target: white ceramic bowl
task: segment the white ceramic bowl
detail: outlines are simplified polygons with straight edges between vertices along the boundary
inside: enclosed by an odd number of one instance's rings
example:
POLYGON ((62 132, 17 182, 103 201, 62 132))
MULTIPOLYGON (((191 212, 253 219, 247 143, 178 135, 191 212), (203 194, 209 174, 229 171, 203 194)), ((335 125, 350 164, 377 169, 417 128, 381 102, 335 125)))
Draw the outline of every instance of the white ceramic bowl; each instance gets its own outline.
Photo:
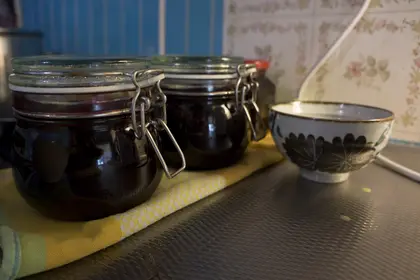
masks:
POLYGON ((394 121, 394 114, 390 111, 384 109, 368 106, 344 103, 295 101, 294 102, 277 104, 270 107, 269 125, 277 147, 284 156, 300 167, 300 174, 307 179, 324 183, 337 183, 347 180, 349 173, 364 167, 375 159, 376 155, 387 145, 394 121))

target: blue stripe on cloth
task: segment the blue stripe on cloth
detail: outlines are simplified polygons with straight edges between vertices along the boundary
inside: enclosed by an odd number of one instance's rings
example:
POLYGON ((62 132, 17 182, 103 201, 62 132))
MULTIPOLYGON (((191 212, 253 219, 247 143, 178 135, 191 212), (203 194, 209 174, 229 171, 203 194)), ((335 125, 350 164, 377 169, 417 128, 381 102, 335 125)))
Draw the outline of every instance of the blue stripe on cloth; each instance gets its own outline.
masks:
POLYGON ((0 247, 3 252, 3 258, 0 267, 0 279, 11 280, 15 279, 18 275, 21 263, 21 248, 19 238, 17 233, 10 228, 6 226, 0 226, 0 247))

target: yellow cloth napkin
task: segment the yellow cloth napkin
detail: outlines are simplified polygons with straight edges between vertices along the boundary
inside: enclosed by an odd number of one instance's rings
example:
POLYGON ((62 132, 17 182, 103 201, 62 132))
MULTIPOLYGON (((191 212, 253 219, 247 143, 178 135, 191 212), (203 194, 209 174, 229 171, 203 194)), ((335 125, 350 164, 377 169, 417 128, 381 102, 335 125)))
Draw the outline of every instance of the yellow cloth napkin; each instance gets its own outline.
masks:
POLYGON ((172 213, 239 181, 259 169, 280 161, 282 157, 275 147, 271 136, 267 136, 264 140, 250 145, 244 158, 234 166, 214 171, 202 172, 183 172, 171 180, 164 178, 152 198, 145 203, 127 212, 102 219, 88 222, 64 222, 51 220, 43 217, 25 203, 16 190, 10 170, 0 171, 0 245, 3 252, 3 259, 0 269, 0 280, 7 279, 12 279, 44 271, 70 263, 116 243, 156 222, 172 213))

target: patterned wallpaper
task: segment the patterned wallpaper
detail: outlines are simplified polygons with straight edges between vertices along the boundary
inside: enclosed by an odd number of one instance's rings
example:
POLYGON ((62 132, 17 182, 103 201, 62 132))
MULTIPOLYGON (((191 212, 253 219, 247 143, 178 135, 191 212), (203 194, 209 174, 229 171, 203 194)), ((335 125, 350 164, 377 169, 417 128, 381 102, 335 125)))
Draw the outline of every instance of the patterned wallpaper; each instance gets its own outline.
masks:
MULTIPOLYGON (((420 142, 420 0, 373 0, 367 15, 363 19, 333 57, 320 70, 310 84, 309 90, 303 95, 303 99, 312 99, 360 103, 385 107, 395 112, 397 120, 392 137, 403 141, 420 142)), ((226 53, 254 57, 259 57, 271 60, 272 66, 268 76, 277 83, 278 89, 276 95, 277 102, 294 98, 298 88, 308 70, 326 51, 345 28, 362 4, 364 0, 225 0, 225 20, 223 48, 226 53)))
MULTIPOLYGON (((41 30, 45 36, 44 45, 45 51, 72 54, 109 55, 147 55, 156 54, 159 48, 158 41, 158 0, 39 0, 21 0, 24 29, 41 30)), ((223 0, 166 0, 166 52, 173 54, 214 54, 218 55, 222 53, 223 7, 223 0)))

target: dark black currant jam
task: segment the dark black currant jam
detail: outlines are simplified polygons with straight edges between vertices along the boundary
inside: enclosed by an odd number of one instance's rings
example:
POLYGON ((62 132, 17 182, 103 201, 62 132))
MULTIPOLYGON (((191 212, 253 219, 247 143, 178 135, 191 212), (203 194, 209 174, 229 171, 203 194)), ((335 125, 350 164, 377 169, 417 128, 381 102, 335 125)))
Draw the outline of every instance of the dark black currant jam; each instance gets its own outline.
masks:
MULTIPOLYGON (((181 148, 184 154, 188 170, 198 170, 215 169, 229 166, 235 163, 242 158, 249 142, 247 121, 243 111, 236 108, 233 96, 215 97, 202 96, 200 97, 177 96, 167 94, 167 113, 168 125, 181 148)), ((179 157, 170 144, 168 137, 162 137, 165 148, 165 157, 170 164, 176 166, 180 166, 179 157)))
MULTIPOLYGON (((45 216, 63 220, 76 221, 97 219, 125 211, 149 199, 157 187, 162 177, 162 169, 150 144, 145 139, 137 140, 131 131, 127 131, 130 121, 128 117, 94 119, 62 120, 30 119, 18 116, 13 137, 14 142, 12 152, 13 172, 18 190, 27 202, 45 216)), ((160 143, 157 133, 152 129, 150 130, 158 143, 160 143)))
POLYGON ((1 121, 0 119, 0 169, 10 168, 11 166, 10 162, 8 161, 10 157, 11 150, 12 144, 12 137, 15 126, 15 121, 1 121))

